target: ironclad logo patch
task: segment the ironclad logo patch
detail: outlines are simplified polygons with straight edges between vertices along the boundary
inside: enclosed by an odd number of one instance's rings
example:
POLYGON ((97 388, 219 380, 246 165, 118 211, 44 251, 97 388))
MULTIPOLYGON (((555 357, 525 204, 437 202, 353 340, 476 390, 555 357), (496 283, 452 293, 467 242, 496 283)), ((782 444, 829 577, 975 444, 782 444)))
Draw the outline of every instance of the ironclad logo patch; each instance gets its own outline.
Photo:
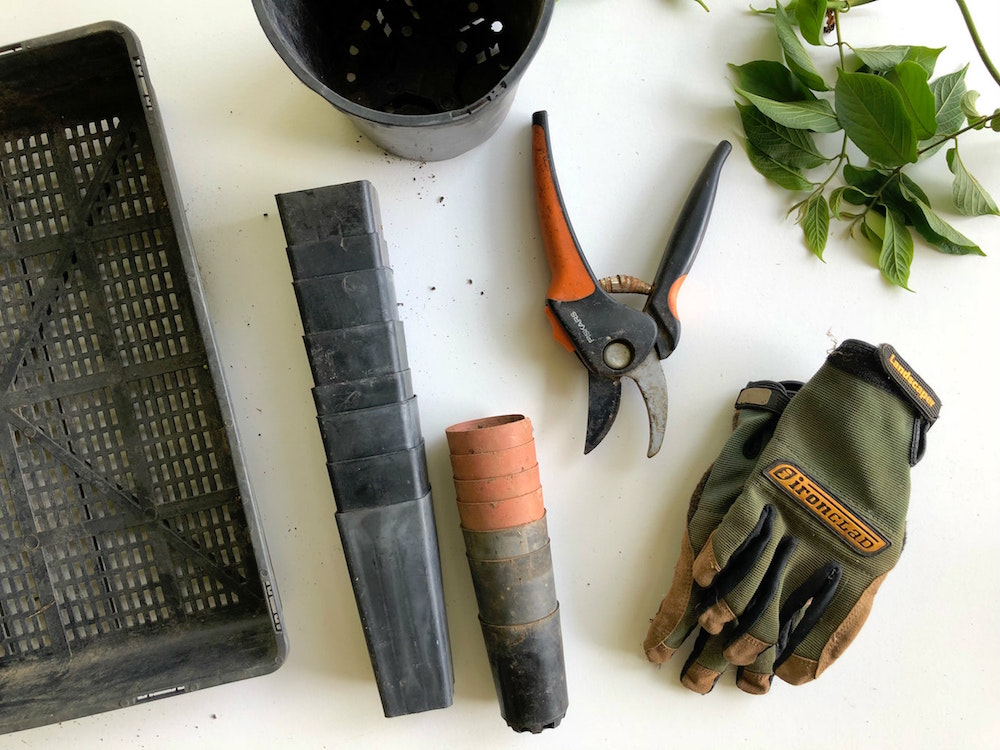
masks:
POLYGON ((865 555, 873 555, 890 546, 889 542, 849 508, 799 468, 788 462, 776 462, 766 472, 767 478, 787 495, 809 511, 817 519, 836 534, 855 551, 865 555))

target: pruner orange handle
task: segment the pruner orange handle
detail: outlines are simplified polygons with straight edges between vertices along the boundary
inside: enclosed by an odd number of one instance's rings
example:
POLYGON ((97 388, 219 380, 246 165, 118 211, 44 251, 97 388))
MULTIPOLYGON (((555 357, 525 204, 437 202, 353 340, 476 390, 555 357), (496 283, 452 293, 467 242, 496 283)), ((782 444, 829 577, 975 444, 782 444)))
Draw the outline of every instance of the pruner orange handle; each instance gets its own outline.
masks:
POLYGON ((570 224, 560 192, 551 156, 545 111, 534 113, 532 134, 536 200, 543 243, 551 274, 546 311, 556 340, 569 350, 575 352, 592 373, 605 378, 619 378, 637 366, 653 347, 657 329, 652 318, 612 299, 599 285, 581 249, 570 224))
POLYGON ((532 129, 533 162, 536 193, 536 202, 543 242, 552 278, 547 293, 548 299, 565 302, 579 300, 592 294, 597 287, 597 281, 582 253, 566 212, 552 162, 546 111, 534 113, 532 129))

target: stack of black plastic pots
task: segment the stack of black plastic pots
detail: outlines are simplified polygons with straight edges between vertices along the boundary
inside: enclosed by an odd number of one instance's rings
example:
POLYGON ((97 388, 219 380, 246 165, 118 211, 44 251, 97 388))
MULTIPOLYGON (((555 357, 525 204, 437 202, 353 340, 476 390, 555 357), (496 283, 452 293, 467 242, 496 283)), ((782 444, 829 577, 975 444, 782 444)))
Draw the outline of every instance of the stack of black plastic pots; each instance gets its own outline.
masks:
POLYGON ((305 335, 304 340, 315 384, 313 393, 337 508, 336 517, 385 715, 397 716, 451 705, 453 676, 442 589, 439 555, 424 447, 408 365, 402 322, 398 318, 393 278, 381 232, 376 192, 368 182, 364 181, 277 195, 276 199, 288 245, 287 251, 305 335))

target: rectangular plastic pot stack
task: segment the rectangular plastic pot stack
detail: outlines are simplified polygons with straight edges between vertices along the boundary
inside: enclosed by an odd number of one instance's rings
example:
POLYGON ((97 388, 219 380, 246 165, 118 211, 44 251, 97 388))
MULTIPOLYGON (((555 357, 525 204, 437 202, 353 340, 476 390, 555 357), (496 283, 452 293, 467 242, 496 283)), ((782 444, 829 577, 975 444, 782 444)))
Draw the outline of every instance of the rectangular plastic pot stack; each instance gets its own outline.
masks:
POLYGON ((424 445, 408 364, 403 325, 398 316, 392 270, 389 266, 375 190, 366 180, 275 196, 288 244, 287 253, 304 330, 304 340, 315 385, 313 393, 337 509, 336 518, 385 715, 394 716, 449 706, 452 701, 452 664, 445 615, 438 548, 424 445))
POLYGON ((502 715, 511 729, 535 733, 558 726, 567 711, 568 701, 559 611, 538 466, 530 420, 520 415, 506 415, 461 423, 446 429, 462 528, 479 611, 479 617, 502 715))

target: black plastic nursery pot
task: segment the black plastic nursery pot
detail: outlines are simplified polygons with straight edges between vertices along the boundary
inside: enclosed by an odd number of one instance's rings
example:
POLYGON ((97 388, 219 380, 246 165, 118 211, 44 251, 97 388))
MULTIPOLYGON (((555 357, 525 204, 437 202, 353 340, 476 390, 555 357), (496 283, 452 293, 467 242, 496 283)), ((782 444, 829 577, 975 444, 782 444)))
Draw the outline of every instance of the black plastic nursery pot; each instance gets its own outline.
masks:
POLYGON ((300 80, 350 118, 368 138, 391 153, 414 160, 443 160, 462 154, 488 139, 499 127, 510 108, 518 82, 538 50, 550 21, 555 0, 355 0, 351 2, 324 0, 252 0, 264 33, 284 61, 300 80))

